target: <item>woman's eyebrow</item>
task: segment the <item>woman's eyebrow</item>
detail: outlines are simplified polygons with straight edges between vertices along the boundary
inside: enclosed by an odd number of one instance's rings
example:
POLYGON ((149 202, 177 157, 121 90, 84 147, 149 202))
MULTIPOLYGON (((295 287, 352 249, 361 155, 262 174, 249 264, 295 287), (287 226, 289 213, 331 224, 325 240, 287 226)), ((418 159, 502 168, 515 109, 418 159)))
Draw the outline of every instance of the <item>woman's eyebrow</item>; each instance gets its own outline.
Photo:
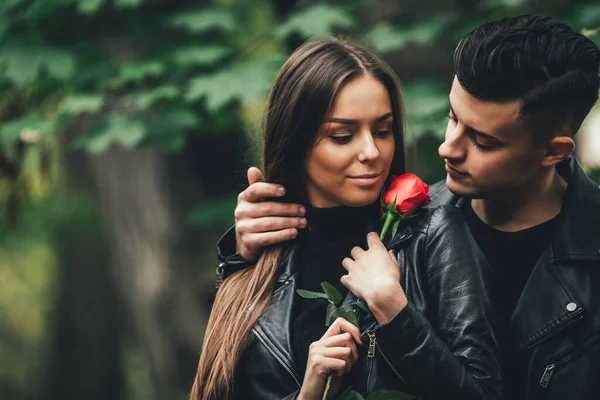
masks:
MULTIPOLYGON (((330 122, 344 124, 355 125, 359 123, 359 121, 357 120, 341 118, 329 118, 324 121, 325 122, 330 122)), ((389 112, 377 118, 376 117, 375 122, 380 122, 385 120, 393 116, 393 113, 389 112)))

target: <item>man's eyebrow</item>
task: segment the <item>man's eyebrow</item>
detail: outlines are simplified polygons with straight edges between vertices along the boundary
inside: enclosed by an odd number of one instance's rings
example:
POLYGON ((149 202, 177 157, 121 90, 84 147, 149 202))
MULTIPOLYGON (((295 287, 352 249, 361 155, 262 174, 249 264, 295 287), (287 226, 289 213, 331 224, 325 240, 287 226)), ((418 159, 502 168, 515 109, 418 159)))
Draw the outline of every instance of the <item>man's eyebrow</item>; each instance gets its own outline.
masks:
MULTIPOLYGON (((344 124, 355 125, 359 123, 359 121, 350 119, 338 118, 329 118, 324 121, 325 122, 330 122, 344 124)), ((375 119, 375 122, 380 122, 385 120, 393 116, 393 113, 389 112, 375 119)))
MULTIPOLYGON (((492 140, 503 142, 502 140, 492 135, 484 133, 469 126, 466 126, 466 130, 473 134, 492 140)), ((449 107, 452 114, 458 119, 454 110, 453 109, 451 104, 450 103, 449 107)))

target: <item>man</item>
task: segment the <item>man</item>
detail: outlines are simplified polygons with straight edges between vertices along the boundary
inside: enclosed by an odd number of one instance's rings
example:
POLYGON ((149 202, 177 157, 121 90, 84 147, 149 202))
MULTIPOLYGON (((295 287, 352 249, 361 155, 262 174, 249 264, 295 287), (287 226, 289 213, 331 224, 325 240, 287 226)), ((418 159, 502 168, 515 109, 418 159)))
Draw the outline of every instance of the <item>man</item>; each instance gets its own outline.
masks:
MULTIPOLYGON (((506 399, 593 399, 600 391, 600 189, 590 181, 572 155, 575 135, 598 98, 600 51, 594 43, 563 24, 544 16, 520 16, 484 24, 463 38, 455 51, 455 76, 449 97, 450 111, 445 140, 438 150, 445 162, 447 180, 431 186, 432 207, 449 203, 464 209, 472 233, 496 275, 489 294, 498 315, 498 338, 503 354, 506 399)), ((259 169, 251 168, 248 173, 250 187, 240 194, 236 211, 235 241, 232 228, 219 242, 220 270, 227 274, 244 267, 257 258, 263 247, 293 238, 306 223, 301 206, 270 201, 260 202, 261 198, 282 196, 285 188, 263 182, 259 169)))

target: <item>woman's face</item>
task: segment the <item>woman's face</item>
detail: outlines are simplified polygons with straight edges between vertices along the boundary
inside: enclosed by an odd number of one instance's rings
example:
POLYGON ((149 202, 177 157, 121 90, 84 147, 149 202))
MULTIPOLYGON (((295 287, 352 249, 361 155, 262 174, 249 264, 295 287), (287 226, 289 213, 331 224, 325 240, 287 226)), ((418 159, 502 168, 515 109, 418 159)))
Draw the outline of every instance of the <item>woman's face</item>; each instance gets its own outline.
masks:
POLYGON ((305 167, 307 174, 306 187, 310 204, 316 207, 350 206, 355 207, 368 205, 377 200, 389 172, 395 149, 395 141, 392 131, 392 112, 389 94, 385 86, 379 81, 369 76, 360 76, 350 81, 341 89, 329 114, 317 133, 316 143, 306 160, 305 167))

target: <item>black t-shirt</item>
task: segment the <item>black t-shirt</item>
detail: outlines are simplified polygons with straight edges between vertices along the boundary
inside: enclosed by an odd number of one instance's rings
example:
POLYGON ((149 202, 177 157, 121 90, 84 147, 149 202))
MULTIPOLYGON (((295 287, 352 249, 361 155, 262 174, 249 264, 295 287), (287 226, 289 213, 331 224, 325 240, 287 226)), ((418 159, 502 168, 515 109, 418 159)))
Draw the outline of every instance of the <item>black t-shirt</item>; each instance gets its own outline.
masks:
POLYGON ((494 277, 490 291, 490 297, 496 314, 498 325, 497 330, 499 343, 502 349, 507 343, 506 332, 513 312, 528 279, 541 254, 550 242, 556 223, 557 217, 530 228, 515 232, 505 232, 494 229, 481 220, 469 205, 465 211, 467 220, 474 238, 494 272, 494 277))
MULTIPOLYGON (((298 288, 318 292, 324 292, 319 283, 325 281, 336 287, 344 297, 349 292, 340 282, 340 277, 348 272, 342 267, 342 261, 345 257, 349 257, 351 249, 355 246, 366 247, 366 235, 370 229, 378 230, 380 211, 377 203, 370 206, 357 208, 348 207, 320 208, 307 207, 308 228, 299 238, 299 253, 301 269, 298 274, 298 288)), ((325 325, 326 309, 327 302, 323 299, 306 299, 296 294, 292 314, 291 341, 295 362, 299 372, 304 375, 308 356, 308 348, 311 343, 320 339, 327 329, 325 325)))

